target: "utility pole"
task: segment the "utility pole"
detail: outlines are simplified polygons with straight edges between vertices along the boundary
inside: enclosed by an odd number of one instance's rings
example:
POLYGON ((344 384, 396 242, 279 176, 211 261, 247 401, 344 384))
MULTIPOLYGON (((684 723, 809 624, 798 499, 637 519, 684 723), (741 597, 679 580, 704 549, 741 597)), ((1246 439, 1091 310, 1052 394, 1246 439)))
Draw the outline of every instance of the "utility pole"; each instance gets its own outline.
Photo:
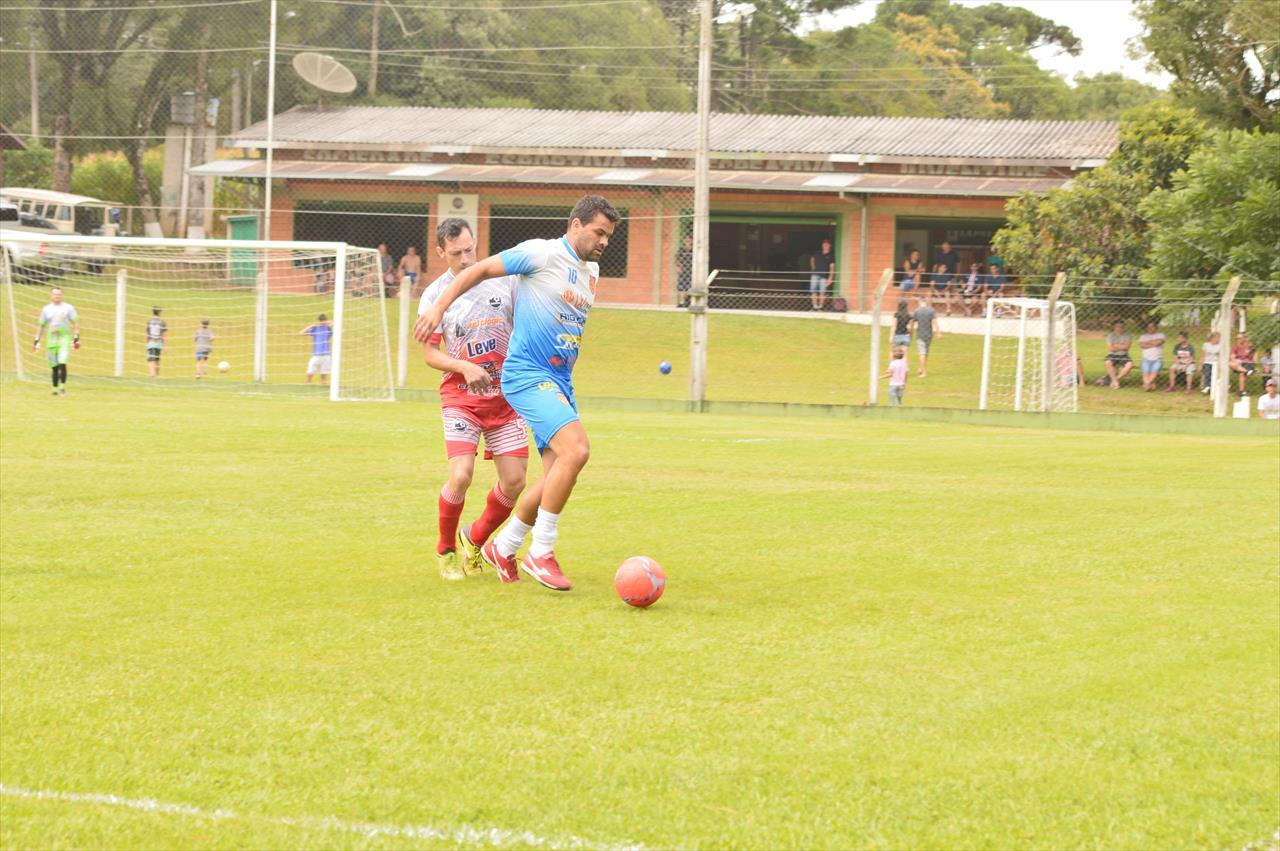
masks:
POLYGON ((370 97, 376 96, 378 83, 379 53, 380 23, 380 12, 381 0, 375 0, 372 9, 370 60, 370 67, 368 85, 368 93, 370 97))
POLYGON ((712 0, 700 0, 700 21, 695 168, 692 275, 689 310, 691 315, 691 346, 689 402, 692 410, 701 410, 706 397, 706 376, 708 321, 707 313, 709 279, 709 134, 712 37, 712 0))
POLYGON ((37 28, 34 20, 29 26, 29 71, 30 85, 31 139, 33 144, 40 144, 39 93, 37 54, 37 28))

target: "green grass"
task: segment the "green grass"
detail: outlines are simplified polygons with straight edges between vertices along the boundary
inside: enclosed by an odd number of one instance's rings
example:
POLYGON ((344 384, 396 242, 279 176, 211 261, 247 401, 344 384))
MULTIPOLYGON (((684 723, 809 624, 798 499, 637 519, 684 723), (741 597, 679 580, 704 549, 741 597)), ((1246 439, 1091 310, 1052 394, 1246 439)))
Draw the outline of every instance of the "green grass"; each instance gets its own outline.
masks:
MULTIPOLYGON (((561 524, 560 556, 578 587, 565 595, 485 577, 446 585, 429 561, 443 463, 437 413, 431 404, 340 405, 289 397, 243 398, 74 384, 68 398, 51 400, 40 386, 0 385, 0 782, 7 788, 145 798, 240 814, 226 820, 0 793, 2 847, 445 847, 460 843, 326 829, 317 819, 530 831, 540 837, 663 847, 1239 848, 1268 840, 1280 822, 1280 521, 1274 508, 1280 465, 1276 440, 963 428, 923 423, 584 412, 594 454, 561 524), (612 594, 612 568, 637 552, 658 558, 671 576, 666 596, 650 611, 629 610, 612 594)), ((488 471, 474 484, 466 516, 475 516, 488 471)))
MULTIPOLYGON (((860 405, 868 400, 870 328, 800 315, 792 318, 714 313, 709 319, 707 398, 714 400, 754 401, 860 405)), ((684 400, 688 394, 690 320, 686 313, 601 308, 592 312, 575 378, 579 395, 684 400), (673 374, 664 376, 656 368, 662 360, 673 363, 673 374)), ((164 305, 170 340, 161 371, 165 379, 191 380, 193 347, 191 339, 201 316, 210 315, 216 336, 213 361, 228 360, 233 369, 225 376, 213 374, 210 385, 241 388, 252 376, 252 293, 221 290, 215 293, 133 284, 129 285, 125 377, 142 380, 146 374, 143 328, 152 304, 164 305)), ((935 342, 927 379, 911 375, 906 392, 907 406, 976 409, 978 402, 983 341, 981 336, 948 334, 935 342)), ((1089 383, 1079 389, 1081 412, 1209 416, 1212 403, 1200 393, 1144 393, 1136 370, 1118 392, 1091 384, 1101 374, 1105 345, 1100 334, 1080 333, 1077 343, 1089 383)), ((272 385, 300 383, 310 353, 310 339, 297 333, 321 312, 333 313, 331 296, 275 295, 270 299, 267 374, 272 385)), ((114 283, 79 278, 66 282, 66 296, 81 312, 86 347, 72 356, 71 374, 110 374, 113 355, 114 283)), ((347 303, 365 344, 346 349, 352 380, 363 384, 386 373, 386 361, 372 345, 381 331, 375 300, 358 298, 347 303)), ((19 338, 26 366, 35 375, 44 376, 43 355, 30 355, 30 331, 46 296, 43 287, 17 286, 19 338)), ((412 348, 406 387, 427 391, 439 385, 439 378, 412 348)), ((7 301, 0 298, 0 372, 13 373, 14 358, 7 301)), ((386 306, 394 356, 399 305, 392 300, 386 306)), ((889 329, 884 329, 880 364, 889 360, 889 329)), ((887 381, 880 380, 881 403, 887 399, 887 381)))

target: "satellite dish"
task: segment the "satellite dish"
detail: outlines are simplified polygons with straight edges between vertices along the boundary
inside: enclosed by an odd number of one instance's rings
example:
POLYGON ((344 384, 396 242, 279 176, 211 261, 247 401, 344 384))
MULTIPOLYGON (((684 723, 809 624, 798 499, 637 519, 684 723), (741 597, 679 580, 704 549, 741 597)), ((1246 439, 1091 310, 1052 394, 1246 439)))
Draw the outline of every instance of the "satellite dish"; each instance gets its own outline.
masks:
POLYGON ((339 61, 328 55, 312 52, 304 52, 293 56, 292 65, 297 74, 305 81, 324 91, 341 94, 351 93, 356 88, 357 82, 354 74, 339 61))

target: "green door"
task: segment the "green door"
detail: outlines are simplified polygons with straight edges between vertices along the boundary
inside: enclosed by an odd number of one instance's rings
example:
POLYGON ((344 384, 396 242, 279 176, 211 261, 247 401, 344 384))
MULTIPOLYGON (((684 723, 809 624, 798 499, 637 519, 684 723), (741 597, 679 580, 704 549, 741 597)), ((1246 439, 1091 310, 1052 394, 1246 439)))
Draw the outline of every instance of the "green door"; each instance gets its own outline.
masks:
MULTIPOLYGON (((255 286, 257 275, 257 252, 253 250, 237 250, 233 249, 231 253, 231 278, 234 285, 250 287, 255 286)), ((257 240, 259 236, 258 216, 254 215, 227 216, 230 232, 230 238, 234 240, 257 240)))

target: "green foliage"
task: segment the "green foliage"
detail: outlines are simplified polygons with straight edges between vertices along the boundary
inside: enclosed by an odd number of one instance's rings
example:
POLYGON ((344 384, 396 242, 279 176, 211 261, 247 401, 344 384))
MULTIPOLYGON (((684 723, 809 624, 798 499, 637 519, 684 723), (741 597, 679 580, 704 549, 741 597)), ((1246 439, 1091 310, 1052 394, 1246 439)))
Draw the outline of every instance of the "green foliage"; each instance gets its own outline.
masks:
POLYGON ((1151 255, 1146 277, 1154 283, 1164 281, 1159 290, 1161 298, 1215 298, 1233 275, 1255 280, 1280 281, 1280 134, 1238 130, 1218 133, 1211 144, 1190 155, 1185 169, 1173 175, 1170 187, 1153 192, 1141 205, 1141 213, 1151 221, 1151 255), (1185 283, 1174 279, 1208 279, 1185 283))
POLYGON ((1203 115, 1229 127, 1261 127, 1280 131, 1280 18, 1274 0, 1137 0, 1135 13, 1145 26, 1141 42, 1151 57, 1151 65, 1174 76, 1173 93, 1203 115))
POLYGON ((1074 117, 1081 120, 1119 120, 1123 113, 1133 109, 1150 105, 1165 95, 1157 88, 1126 77, 1116 71, 1089 76, 1081 74, 1076 76, 1075 85, 1071 92, 1074 117))
MULTIPOLYGON (((1140 205, 1153 190, 1169 185, 1173 175, 1207 139, 1207 129, 1192 113, 1163 106, 1153 106, 1130 113, 1121 127, 1119 149, 1104 165, 1082 175, 1066 187, 1043 194, 1023 193, 1006 203, 1007 224, 995 235, 994 244, 1017 274, 1049 277, 1064 270, 1081 279, 1090 279, 1085 285, 1085 293, 1118 285, 1129 286, 1149 264, 1151 248, 1147 222, 1140 213, 1140 205)), ((1127 292, 1128 296, 1146 300, 1151 293, 1127 292)))
MULTIPOLYGON (((133 171, 123 154, 114 152, 89 155, 78 161, 74 170, 71 187, 72 192, 130 206, 138 205, 138 196, 133 171)), ((163 164, 163 152, 161 148, 155 148, 148 152, 144 162, 152 186, 157 188, 161 184, 163 164)))
POLYGON ((6 186, 47 189, 52 187, 53 154, 52 150, 38 145, 29 145, 26 150, 13 150, 4 153, 4 180, 6 186))

